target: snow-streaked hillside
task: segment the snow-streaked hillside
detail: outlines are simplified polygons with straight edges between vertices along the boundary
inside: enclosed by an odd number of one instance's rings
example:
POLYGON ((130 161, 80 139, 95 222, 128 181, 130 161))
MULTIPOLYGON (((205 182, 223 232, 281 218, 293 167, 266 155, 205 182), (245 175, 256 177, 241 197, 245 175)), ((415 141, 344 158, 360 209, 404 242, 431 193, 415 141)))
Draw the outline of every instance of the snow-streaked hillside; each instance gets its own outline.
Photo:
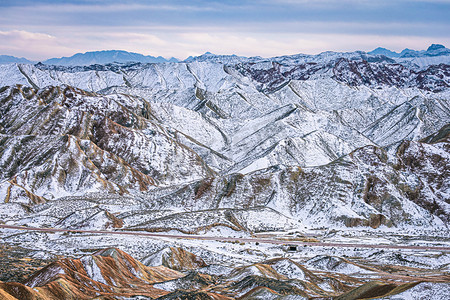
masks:
POLYGON ((430 136, 448 136, 447 126, 450 120, 449 65, 445 64, 445 55, 432 57, 444 61, 428 66, 395 63, 391 58, 359 52, 345 53, 326 52, 316 56, 298 55, 269 59, 220 56, 209 54, 180 63, 122 64, 65 67, 15 64, 0 66, 0 120, 2 139, 0 151, 2 168, 0 186, 5 208, 14 210, 16 202, 32 206, 46 202, 59 206, 55 199, 77 197, 92 203, 85 213, 75 217, 76 223, 70 223, 70 211, 65 215, 48 214, 44 217, 37 211, 8 216, 5 221, 22 224, 29 222, 39 225, 74 224, 83 228, 110 222, 112 209, 118 212, 121 226, 151 230, 168 228, 193 232, 223 224, 237 231, 262 231, 283 228, 278 224, 262 224, 257 218, 270 219, 276 215, 287 227, 304 226, 382 226, 444 228, 448 225, 449 208, 448 204, 449 186, 445 184, 448 161, 448 138, 433 140, 430 136), (161 220, 131 221, 141 209, 168 212, 161 220), (99 205, 103 193, 122 199, 118 208, 99 205), (230 209, 247 210, 247 214, 223 212, 230 209), (421 164, 414 163, 414 156, 422 157, 421 164))

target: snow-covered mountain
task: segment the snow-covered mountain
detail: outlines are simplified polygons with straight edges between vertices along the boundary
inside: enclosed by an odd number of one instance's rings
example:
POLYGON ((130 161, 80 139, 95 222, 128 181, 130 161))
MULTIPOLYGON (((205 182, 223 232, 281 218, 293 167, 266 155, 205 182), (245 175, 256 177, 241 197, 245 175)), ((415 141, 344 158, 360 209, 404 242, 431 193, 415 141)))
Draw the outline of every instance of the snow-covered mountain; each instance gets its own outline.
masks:
POLYGON ((1 187, 10 203, 38 203, 60 198, 102 192, 117 194, 138 193, 147 203, 147 209, 186 211, 237 208, 266 207, 309 226, 320 224, 338 225, 447 226, 449 209, 446 199, 450 188, 444 184, 434 187, 425 170, 407 166, 397 149, 407 141, 416 141, 416 154, 425 149, 425 157, 437 155, 442 162, 430 171, 436 176, 449 159, 445 141, 428 145, 419 141, 444 129, 450 119, 449 64, 432 65, 420 70, 397 63, 383 56, 372 56, 359 52, 341 54, 330 52, 309 58, 302 55, 250 61, 234 57, 230 60, 209 54, 204 59, 181 63, 147 64, 111 64, 103 66, 59 67, 17 64, 0 66, 1 82, 1 92, 2 164, 1 187), (317 182, 331 188, 324 202, 317 182), (374 197, 363 191, 369 188, 377 190, 374 197), (400 208, 396 214, 389 207, 393 203, 400 208), (332 183, 339 177, 346 184, 332 183), (45 156, 29 156, 34 151, 45 156), (291 183, 282 178, 297 178, 291 183), (168 190, 171 198, 164 198, 168 190))
POLYGON ((432 44, 425 50, 420 51, 408 49, 407 48, 401 51, 400 53, 392 51, 388 49, 380 47, 377 48, 372 51, 368 52, 368 54, 374 55, 378 55, 380 54, 388 57, 395 58, 403 57, 401 58, 412 57, 423 57, 442 56, 446 56, 450 55, 450 50, 444 46, 439 44, 432 44))
POLYGON ((444 46, 439 44, 433 44, 426 50, 422 50, 420 51, 408 49, 407 48, 401 51, 400 53, 394 52, 384 48, 378 48, 366 54, 373 55, 382 55, 394 59, 398 63, 410 68, 419 69, 423 69, 429 66, 433 65, 437 65, 441 63, 450 64, 450 50, 444 46))
POLYGON ((382 55, 393 58, 396 58, 401 56, 401 53, 396 52, 382 47, 379 47, 369 52, 368 53, 368 54, 377 55, 382 55))
POLYGON ((95 51, 83 53, 78 53, 70 57, 54 58, 46 60, 42 63, 50 65, 73 66, 84 66, 97 64, 120 63, 128 63, 132 62, 149 63, 176 62, 177 61, 174 57, 168 60, 162 57, 145 56, 141 54, 130 52, 118 50, 107 50, 105 51, 95 51))

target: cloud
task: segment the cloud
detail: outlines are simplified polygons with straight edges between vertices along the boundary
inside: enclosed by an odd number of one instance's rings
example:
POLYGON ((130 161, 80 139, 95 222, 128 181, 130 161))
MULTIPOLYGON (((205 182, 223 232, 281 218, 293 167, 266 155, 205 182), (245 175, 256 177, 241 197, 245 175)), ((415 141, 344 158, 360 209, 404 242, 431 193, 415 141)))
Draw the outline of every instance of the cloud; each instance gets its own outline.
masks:
POLYGON ((38 33, 21 30, 13 30, 11 31, 0 31, 0 53, 18 56, 23 56, 32 59, 41 59, 53 54, 66 53, 71 53, 73 49, 58 42, 58 39, 54 36, 44 33, 38 33))
POLYGON ((44 40, 49 40, 54 39, 54 37, 48 34, 41 33, 37 33, 29 32, 21 30, 14 30, 12 31, 0 31, 0 38, 7 40, 27 40, 31 41, 44 40))

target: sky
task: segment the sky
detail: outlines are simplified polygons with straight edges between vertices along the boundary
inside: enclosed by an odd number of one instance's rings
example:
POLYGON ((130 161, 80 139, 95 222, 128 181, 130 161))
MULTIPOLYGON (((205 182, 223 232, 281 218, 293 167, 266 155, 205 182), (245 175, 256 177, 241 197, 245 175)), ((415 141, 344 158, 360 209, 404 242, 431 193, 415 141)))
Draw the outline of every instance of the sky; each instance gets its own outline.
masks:
POLYGON ((201 54, 207 51, 218 54, 230 54, 267 57, 300 53, 315 54, 325 51, 369 51, 380 46, 396 51, 406 48, 422 50, 434 43, 450 46, 450 0, 271 0, 233 0, 229 1, 203 0, 186 1, 176 0, 136 0, 132 1, 100 0, 61 1, 49 0, 0 0, 0 54, 17 56, 35 60, 42 60, 53 57, 69 56, 80 52, 104 50, 124 50, 153 56, 174 57, 180 59, 201 54))

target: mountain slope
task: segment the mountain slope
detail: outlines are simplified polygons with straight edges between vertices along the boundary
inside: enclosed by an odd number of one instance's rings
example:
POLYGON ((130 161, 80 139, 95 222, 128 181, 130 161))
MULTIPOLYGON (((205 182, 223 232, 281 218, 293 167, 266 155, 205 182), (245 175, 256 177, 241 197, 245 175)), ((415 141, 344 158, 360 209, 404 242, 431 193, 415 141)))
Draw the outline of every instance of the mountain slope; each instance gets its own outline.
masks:
POLYGON ((213 173, 192 150, 174 140, 174 137, 158 124, 134 113, 145 113, 145 102, 130 103, 131 98, 125 96, 113 97, 99 97, 70 87, 52 88, 38 91, 24 87, 2 89, 1 111, 2 141, 2 183, 7 189, 12 184, 20 187, 31 193, 51 199, 63 196, 103 190, 123 193, 132 190, 146 190, 157 184, 170 184, 203 177, 213 173), (141 107, 125 106, 139 104, 141 107))

